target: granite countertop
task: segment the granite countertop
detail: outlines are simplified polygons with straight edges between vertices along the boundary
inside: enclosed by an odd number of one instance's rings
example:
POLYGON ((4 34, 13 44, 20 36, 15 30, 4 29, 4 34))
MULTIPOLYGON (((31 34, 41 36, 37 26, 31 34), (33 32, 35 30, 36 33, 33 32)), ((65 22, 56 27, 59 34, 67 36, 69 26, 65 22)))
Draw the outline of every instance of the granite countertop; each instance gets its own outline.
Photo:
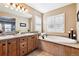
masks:
POLYGON ((79 43, 78 42, 76 43, 70 43, 58 42, 54 41, 56 40, 50 39, 43 39, 39 37, 39 40, 41 40, 54 43, 63 45, 75 48, 79 48, 79 43))
POLYGON ((28 33, 24 34, 20 34, 10 35, 4 35, 0 36, 0 40, 4 40, 9 39, 20 37, 26 36, 35 35, 37 33, 28 33))

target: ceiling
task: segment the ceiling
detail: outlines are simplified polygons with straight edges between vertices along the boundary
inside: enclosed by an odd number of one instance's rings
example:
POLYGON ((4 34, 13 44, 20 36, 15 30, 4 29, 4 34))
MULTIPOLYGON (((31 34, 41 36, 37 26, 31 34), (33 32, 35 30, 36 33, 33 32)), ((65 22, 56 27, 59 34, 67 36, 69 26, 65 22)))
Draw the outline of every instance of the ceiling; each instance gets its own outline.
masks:
POLYGON ((69 3, 28 3, 26 4, 33 8, 37 10, 42 13, 45 13, 58 8, 71 4, 69 3))

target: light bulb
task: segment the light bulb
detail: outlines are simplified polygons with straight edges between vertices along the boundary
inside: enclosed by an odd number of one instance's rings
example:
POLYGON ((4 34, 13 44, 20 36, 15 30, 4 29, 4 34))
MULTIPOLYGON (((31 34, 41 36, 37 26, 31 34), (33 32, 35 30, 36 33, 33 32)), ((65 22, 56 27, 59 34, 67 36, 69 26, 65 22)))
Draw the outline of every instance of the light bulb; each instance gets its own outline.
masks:
POLYGON ((24 8, 22 8, 22 11, 24 11, 24 8))
POLYGON ((17 9, 20 9, 20 6, 18 6, 17 9))
POLYGON ((25 9, 25 12, 28 12, 28 9, 25 9))
POLYGON ((15 4, 12 5, 15 9, 16 5, 15 4))

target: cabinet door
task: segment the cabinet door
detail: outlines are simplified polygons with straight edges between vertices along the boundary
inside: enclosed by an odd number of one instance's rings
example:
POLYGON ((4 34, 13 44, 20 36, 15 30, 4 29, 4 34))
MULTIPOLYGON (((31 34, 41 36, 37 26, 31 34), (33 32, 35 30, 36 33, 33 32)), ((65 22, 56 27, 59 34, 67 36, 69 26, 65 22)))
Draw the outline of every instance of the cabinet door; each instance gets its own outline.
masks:
POLYGON ((2 44, 0 40, 0 57, 2 54, 2 44))
POLYGON ((34 49, 38 48, 38 42, 37 35, 34 35, 33 39, 34 43, 33 41, 34 45, 34 49))
POLYGON ((59 45, 57 44, 58 51, 57 54, 59 56, 65 56, 64 50, 64 46, 63 45, 59 45))
POLYGON ((71 48, 71 56, 79 56, 79 49, 73 48, 71 48))
POLYGON ((64 46, 64 52, 66 56, 70 56, 71 54, 71 48, 66 46, 64 46))
POLYGON ((28 52, 31 52, 33 49, 33 40, 32 36, 29 36, 28 39, 28 52))
POLYGON ((24 55, 28 53, 27 50, 27 37, 23 37, 21 38, 20 39, 20 55, 24 55))
POLYGON ((17 43, 16 39, 10 39, 12 40, 8 40, 8 55, 11 56, 16 56, 17 54, 17 43))
POLYGON ((7 56, 7 45, 6 41, 0 41, 0 56, 7 56))

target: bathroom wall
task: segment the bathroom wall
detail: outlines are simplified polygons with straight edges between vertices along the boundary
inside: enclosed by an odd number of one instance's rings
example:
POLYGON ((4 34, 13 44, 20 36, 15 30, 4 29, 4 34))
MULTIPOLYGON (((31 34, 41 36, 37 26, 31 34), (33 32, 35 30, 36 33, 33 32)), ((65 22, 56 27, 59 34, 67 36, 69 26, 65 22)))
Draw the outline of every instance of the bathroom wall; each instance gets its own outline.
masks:
MULTIPOLYGON (((64 13, 65 15, 65 26, 64 31, 66 32, 62 33, 58 32, 59 33, 55 32, 48 32, 49 35, 57 35, 64 36, 68 36, 68 30, 69 32, 70 28, 74 28, 72 29, 76 30, 76 4, 74 3, 69 5, 56 9, 51 11, 44 14, 43 18, 43 22, 47 21, 46 20, 47 15, 48 16, 60 14, 64 13)), ((44 22, 43 24, 43 32, 47 32, 46 28, 46 24, 44 22)))
POLYGON ((23 18, 19 17, 21 18, 16 18, 16 30, 22 31, 23 32, 27 32, 27 31, 29 28, 29 19, 23 18), (21 28, 20 23, 25 23, 26 25, 26 27, 22 27, 21 28))

